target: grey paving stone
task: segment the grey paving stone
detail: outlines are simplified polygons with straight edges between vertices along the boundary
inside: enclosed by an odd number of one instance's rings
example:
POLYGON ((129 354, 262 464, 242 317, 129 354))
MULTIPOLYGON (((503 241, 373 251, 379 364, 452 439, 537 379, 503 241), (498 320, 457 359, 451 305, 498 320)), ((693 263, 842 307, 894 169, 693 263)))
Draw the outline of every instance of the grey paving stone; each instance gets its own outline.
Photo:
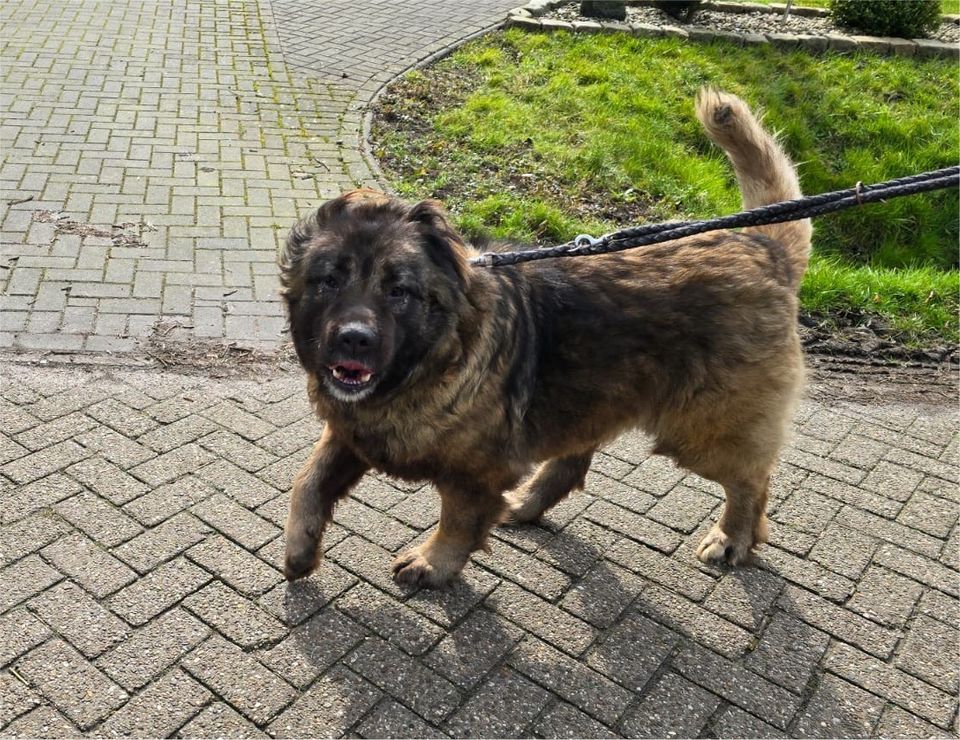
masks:
POLYGON ((17 521, 0 526, 0 563, 8 564, 40 549, 70 530, 70 526, 59 517, 49 511, 39 511, 17 521))
POLYGON ((333 608, 327 608, 304 623, 292 629, 287 637, 277 645, 261 652, 258 656, 259 660, 293 685, 301 689, 305 688, 353 648, 367 634, 366 630, 333 608))
POLYGON ((100 427, 76 436, 75 441, 81 444, 92 454, 97 454, 123 469, 143 463, 155 457, 155 453, 151 450, 106 427, 100 427))
POLYGON ((828 646, 830 637, 785 613, 777 610, 764 631, 757 646, 743 662, 746 667, 785 688, 799 694, 803 692, 811 677, 817 670, 820 661, 828 646))
POLYGON ((528 553, 506 544, 493 544, 489 553, 481 551, 474 554, 473 559, 481 565, 548 600, 556 600, 571 586, 569 577, 544 561, 533 558, 528 553))
POLYGON ((714 589, 716 583, 714 579, 699 572, 693 562, 684 562, 683 558, 666 556, 652 549, 636 543, 628 539, 622 539, 604 553, 607 558, 643 577, 697 601, 701 600, 714 589))
POLYGON ((948 596, 942 592, 932 589, 924 590, 917 608, 918 612, 934 618, 954 628, 960 628, 960 603, 954 598, 948 596))
POLYGON ((289 737, 296 738, 322 736, 340 736, 372 707, 382 694, 367 681, 341 666, 337 666, 315 683, 269 725, 270 735, 283 738, 289 737))
POLYGON ((687 533, 691 532, 699 526, 701 522, 715 510, 720 503, 718 499, 699 490, 682 485, 676 486, 645 513, 651 518, 674 529, 687 533))
POLYGON ((276 456, 249 442, 239 435, 231 432, 220 430, 206 436, 199 440, 199 444, 205 449, 215 453, 218 457, 225 459, 247 471, 253 473, 276 461, 276 456))
POLYGON ((733 705, 727 705, 713 719, 713 730, 717 738, 780 738, 787 737, 786 733, 761 720, 733 705))
POLYGON ((279 528, 246 509, 222 494, 217 494, 192 507, 191 512, 228 537, 248 549, 255 549, 261 547, 280 533, 279 528))
POLYGON ((128 691, 136 691, 146 685, 210 634, 209 628, 184 610, 178 608, 165 612, 153 621, 138 629, 96 660, 96 666, 128 691))
POLYGON ((834 500, 805 489, 801 489, 792 493, 773 513, 772 518, 779 522, 802 531, 819 534, 841 508, 840 504, 834 500))
POLYGON ((859 647, 881 658, 886 658, 890 656, 899 638, 899 633, 876 624, 851 612, 836 606, 802 589, 788 585, 777 602, 780 608, 819 629, 859 647))
POLYGON ((739 568, 725 575, 704 602, 704 607, 738 625, 752 631, 758 629, 784 585, 783 579, 769 572, 755 568, 739 568))
POLYGON ((102 457, 92 457, 68 468, 66 472, 88 488, 118 505, 124 504, 149 490, 145 484, 129 475, 117 466, 102 457))
POLYGON ((362 536, 388 550, 394 551, 412 540, 416 536, 417 532, 396 520, 358 501, 348 498, 338 505, 334 515, 334 520, 341 526, 356 532, 362 536))
POLYGON ((391 643, 401 648, 412 655, 421 655, 438 642, 443 635, 443 631, 421 616, 411 613, 400 603, 369 584, 361 583, 352 588, 337 600, 336 607, 391 643))
POLYGON ((136 408, 132 407, 118 398, 107 398, 87 408, 84 413, 88 416, 110 427, 124 436, 136 438, 156 428, 158 423, 136 408))
POLYGON ((260 595, 275 586, 283 580, 282 574, 251 553, 219 535, 213 535, 189 549, 185 554, 188 558, 245 595, 251 597, 260 595))
POLYGON ((438 590, 421 589, 409 595, 404 603, 410 608, 449 630, 492 592, 502 582, 498 577, 480 568, 466 568, 460 576, 444 589, 438 590))
POLYGON ((851 579, 857 579, 870 562, 879 542, 875 538, 865 535, 862 531, 830 522, 820 534, 816 543, 807 556, 834 572, 851 579))
POLYGON ((82 730, 87 730, 108 716, 128 699, 126 692, 97 670, 77 651, 61 640, 53 639, 30 652, 16 664, 17 671, 34 686, 82 730))
POLYGON ((282 622, 289 625, 299 624, 311 616, 358 581, 354 576, 333 563, 322 562, 319 569, 308 578, 291 583, 281 582, 257 600, 262 607, 282 622))
POLYGON ((43 737, 55 737, 59 738, 72 737, 82 737, 80 730, 54 709, 47 704, 34 709, 5 727, 3 731, 5 737, 33 739, 43 737))
POLYGON ((68 641, 88 658, 93 658, 126 637, 130 628, 75 584, 66 580, 28 601, 28 607, 62 637, 68 641))
POLYGON ((13 488, 7 493, 0 494, 0 501, 3 505, 0 521, 6 524, 20 519, 54 504, 79 492, 81 488, 76 482, 65 476, 56 473, 26 485, 13 488))
POLYGON ((205 622, 212 626, 229 639, 246 649, 260 647, 282 639, 286 633, 284 625, 257 605, 220 582, 213 582, 183 600, 183 606, 205 622))
POLYGON ((211 580, 211 576, 200 568, 180 557, 159 566, 143 577, 116 593, 106 602, 111 610, 133 626, 141 626, 211 580))
POLYGON ((549 692, 508 668, 501 667, 494 672, 450 718, 444 726, 452 737, 492 737, 503 738, 526 737, 525 730, 540 713, 552 697, 549 692))
POLYGON ((956 703, 955 698, 938 690, 923 682, 844 643, 835 642, 828 650, 824 663, 826 669, 875 694, 881 696, 943 728, 949 727, 955 715, 956 703))
POLYGON ((181 665, 198 680, 229 703, 249 720, 259 725, 265 724, 294 699, 296 693, 294 689, 250 655, 221 637, 214 635, 181 660, 181 665), (256 690, 252 692, 250 686, 256 686, 256 690))
POLYGON ((936 557, 942 549, 942 542, 938 539, 891 521, 851 507, 847 506, 837 515, 837 521, 857 531, 898 545, 928 557, 936 557))
POLYGON ((274 425, 251 413, 241 408, 234 402, 230 400, 225 400, 220 403, 207 408, 202 412, 204 416, 212 420, 221 426, 251 441, 258 440, 276 430, 274 425))
POLYGON ((214 490, 191 474, 169 484, 159 486, 124 505, 123 510, 145 526, 153 527, 206 498, 213 494, 214 490))
POLYGON ((672 660, 673 667, 686 678, 733 703, 776 727, 785 729, 802 702, 799 697, 749 671, 741 666, 695 644, 683 644, 672 660))
POLYGON ((445 733, 426 723, 415 714, 394 700, 384 699, 375 708, 357 727, 357 734, 364 738, 437 738, 448 737, 445 733))
POLYGON ((908 500, 923 477, 922 473, 910 469, 887 461, 881 461, 870 472, 860 485, 867 490, 875 492, 888 498, 903 502, 908 500))
MULTIPOLYGON (((956 523, 960 507, 957 503, 933 496, 921 491, 916 491, 904 506, 897 519, 898 522, 938 538, 944 538, 948 536, 956 523)), ((904 545, 903 541, 896 544, 904 545)))
POLYGON ((219 460, 197 471, 197 476, 205 482, 247 508, 254 508, 274 499, 280 495, 280 491, 229 462, 225 460, 219 460))
POLYGON ((435 724, 443 720, 460 702, 461 696, 455 686, 421 663, 379 638, 366 638, 344 661, 347 666, 404 704, 429 722, 435 724))
POLYGON ((672 530, 633 512, 613 505, 603 501, 597 501, 586 510, 585 516, 592 521, 621 533, 639 542, 668 554, 674 551, 681 541, 680 536, 672 530))
POLYGON ((578 655, 584 651, 594 639, 594 631, 587 623, 507 581, 498 586, 485 602, 491 609, 526 630, 573 655, 578 655))
MULTIPOLYGON (((576 513, 587 507, 594 500, 598 498, 638 513, 647 513, 659 500, 656 496, 603 474, 593 466, 585 478, 585 492, 591 496, 576 496, 583 499, 585 503, 576 513)), ((608 455, 607 460, 615 461, 622 465, 627 465, 608 455)), ((595 455, 594 461, 598 460, 595 455)))
POLYGON ((656 738, 697 736, 721 701, 716 696, 673 673, 666 673, 656 681, 650 692, 646 694, 638 707, 630 713, 623 723, 623 732, 630 737, 645 737, 656 738))
POLYGON ((168 737, 201 709, 212 695, 208 690, 182 671, 176 668, 151 684, 100 725, 96 734, 107 737, 168 737))
POLYGON ((24 608, 20 608, 0 615, 0 666, 4 666, 37 645, 45 641, 51 634, 50 629, 42 622, 24 608))
POLYGON ((770 571, 793 583, 810 590, 832 601, 842 602, 852 594, 855 588, 854 581, 826 569, 814 562, 805 558, 800 558, 779 548, 767 546, 762 550, 757 560, 758 566, 770 571))
POLYGON ((872 735, 878 722, 885 703, 882 699, 832 675, 824 674, 815 692, 807 704, 798 715, 795 731, 798 736, 822 738, 859 738, 872 735))
POLYGON ((559 603, 562 608, 598 628, 604 629, 617 621, 621 614, 640 592, 646 584, 643 580, 626 570, 606 561, 602 561, 594 566, 583 578, 570 588, 559 603))
POLYGON ((631 691, 639 693, 668 657, 680 639, 678 635, 639 614, 628 614, 619 624, 603 634, 602 642, 593 647, 587 655, 587 664, 592 668, 619 683, 631 691))
POLYGON ((105 547, 113 547, 139 534, 143 528, 114 505, 91 492, 82 492, 77 495, 61 502, 53 508, 56 512, 96 542, 105 547))
POLYGON ((621 737, 603 725, 564 701, 558 701, 541 715, 534 728, 535 735, 546 738, 614 738, 621 737))
POLYGON ((35 555, 30 555, 0 571, 0 612, 3 612, 47 588, 63 578, 63 575, 52 568, 35 555))
POLYGON ((895 663, 898 667, 951 694, 957 695, 959 686, 960 670, 957 659, 957 654, 960 649, 960 634, 958 630, 920 614, 915 619, 905 639, 899 648, 895 663))
POLYGON ((895 705, 889 704, 884 710, 879 724, 876 728, 876 734, 880 737, 913 738, 943 738, 950 737, 950 733, 927 722, 895 705))
POLYGON ((511 624, 480 608, 473 612, 435 646, 425 658, 425 663, 456 684, 462 689, 469 690, 510 652, 523 633, 511 624))
POLYGON ((624 443, 622 436, 617 443, 618 447, 607 447, 605 451, 628 462, 637 463, 638 467, 631 473, 623 479, 625 483, 658 496, 662 496, 668 493, 686 474, 671 461, 665 457, 649 455, 649 444, 636 438, 631 443, 624 443), (629 457, 624 456, 625 450, 629 457))
MULTIPOLYGON (((610 549, 612 545, 622 539, 619 534, 579 517, 558 532, 535 552, 535 556, 553 565, 565 573, 575 576, 582 576, 610 549)), ((630 566, 621 562, 626 567, 630 566)))
POLYGON ((207 706, 183 727, 177 732, 176 736, 182 738, 265 738, 269 737, 224 702, 216 702, 207 706))
POLYGON ((116 555, 142 574, 148 573, 164 562, 170 559, 204 539, 211 530, 205 523, 188 513, 184 512, 176 515, 118 547, 113 550, 116 555))
POLYGON ((16 455, 12 455, 9 459, 24 456, 30 451, 40 450, 69 439, 96 426, 96 422, 79 412, 74 413, 34 426, 28 430, 16 435, 15 439, 18 446, 22 445, 27 448, 16 455))
POLYGON ((8 672, 2 672, 0 676, 0 726, 6 725, 18 717, 32 710, 43 703, 43 697, 8 672))
POLYGON ((197 471, 215 460, 214 454, 196 444, 187 444, 155 457, 130 469, 131 474, 151 486, 158 486, 172 481, 177 478, 197 471))
POLYGON ((875 562, 915 580, 938 589, 956 598, 958 594, 958 582, 955 571, 937 562, 890 544, 883 544, 878 549, 875 555, 875 562))
POLYGON ((208 419, 198 414, 192 414, 168 424, 160 426, 138 438, 139 443, 145 445, 158 453, 165 453, 191 442, 218 429, 217 425, 208 419))
POLYGON ((671 629, 682 633, 731 658, 741 655, 753 644, 753 638, 749 632, 682 597, 652 584, 642 592, 634 605, 640 612, 671 629))
POLYGON ((98 598, 103 598, 135 580, 136 574, 129 568, 95 543, 80 533, 75 533, 62 538, 46 547, 41 551, 44 558, 55 565, 58 569, 72 578, 98 598))
POLYGON ((360 578, 374 585, 391 596, 401 598, 406 594, 392 580, 390 568, 394 555, 381 547, 353 534, 326 552, 329 558, 360 578))
POLYGON ((580 707, 602 722, 612 724, 621 716, 631 700, 632 694, 582 663, 567 656, 541 641, 528 636, 517 647, 508 659, 509 665, 566 700, 580 707))
POLYGON ((871 566, 858 581, 855 593, 845 605, 845 607, 886 626, 896 628, 904 627, 923 591, 923 587, 916 582, 883 568, 871 566))

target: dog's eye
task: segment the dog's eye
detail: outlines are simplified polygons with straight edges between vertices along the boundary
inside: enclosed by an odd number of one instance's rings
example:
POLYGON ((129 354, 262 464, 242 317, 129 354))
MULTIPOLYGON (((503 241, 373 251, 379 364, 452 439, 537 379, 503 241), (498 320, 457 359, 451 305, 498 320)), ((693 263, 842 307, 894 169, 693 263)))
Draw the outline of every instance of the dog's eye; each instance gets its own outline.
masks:
POLYGON ((333 290, 338 288, 339 284, 336 278, 332 276, 325 276, 320 282, 321 286, 325 288, 333 290))
POLYGON ((405 298, 409 295, 409 291, 405 288, 401 286, 395 286, 388 292, 388 297, 395 300, 400 300, 405 298))

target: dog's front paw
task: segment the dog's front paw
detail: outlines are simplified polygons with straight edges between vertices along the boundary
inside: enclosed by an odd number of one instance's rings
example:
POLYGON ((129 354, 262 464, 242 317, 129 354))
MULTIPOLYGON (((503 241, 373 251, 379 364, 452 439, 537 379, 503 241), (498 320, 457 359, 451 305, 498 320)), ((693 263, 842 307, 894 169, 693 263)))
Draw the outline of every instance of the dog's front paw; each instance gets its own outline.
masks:
POLYGON ((408 549, 396 557, 392 564, 393 578, 398 584, 414 587, 441 588, 462 570, 466 559, 444 552, 444 548, 433 545, 429 541, 421 545, 408 549))
POLYGON ((284 563, 284 575, 287 581, 293 581, 306 577, 318 567, 321 557, 320 539, 304 531, 288 531, 284 563))
POLYGON ((748 532, 738 536, 732 536, 725 533, 718 524, 713 526, 709 533, 702 539, 697 550, 697 556, 703 562, 709 564, 726 563, 734 566, 748 564, 752 559, 752 549, 755 544, 753 536, 748 532))

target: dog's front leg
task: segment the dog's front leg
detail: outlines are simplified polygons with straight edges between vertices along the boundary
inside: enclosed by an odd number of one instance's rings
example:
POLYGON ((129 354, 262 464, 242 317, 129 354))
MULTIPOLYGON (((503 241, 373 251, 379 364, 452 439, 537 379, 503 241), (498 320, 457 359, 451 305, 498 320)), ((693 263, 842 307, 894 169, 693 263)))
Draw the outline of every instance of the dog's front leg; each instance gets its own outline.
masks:
POLYGON ((447 483, 437 483, 441 499, 441 514, 438 529, 422 544, 404 551, 393 562, 394 579, 399 583, 414 586, 441 587, 462 570, 473 551, 484 548, 491 528, 499 519, 503 504, 501 492, 485 489, 475 484, 465 486, 447 483))
POLYGON ((328 425, 305 463, 294 480, 289 511, 285 529, 286 541, 284 575, 290 581, 305 577, 317 567, 320 557, 320 543, 323 532, 331 519, 336 502, 346 494, 368 468, 348 447, 338 440, 328 425))

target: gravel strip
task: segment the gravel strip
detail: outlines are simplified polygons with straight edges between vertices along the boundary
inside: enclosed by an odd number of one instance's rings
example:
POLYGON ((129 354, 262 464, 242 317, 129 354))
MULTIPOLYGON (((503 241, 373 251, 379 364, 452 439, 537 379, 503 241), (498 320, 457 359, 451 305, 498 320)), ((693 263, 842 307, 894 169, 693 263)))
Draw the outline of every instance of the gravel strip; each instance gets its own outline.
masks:
MULTIPOLYGON (((656 8, 637 6, 628 6, 626 23, 645 23, 660 26, 698 26, 738 33, 780 33, 822 35, 828 34, 865 35, 861 30, 837 27, 829 17, 809 17, 792 14, 785 20, 780 13, 752 12, 721 12, 704 9, 698 12, 690 24, 674 19, 656 8)), ((568 22, 598 20, 579 15, 579 1, 554 8, 541 18, 568 22)), ((943 22, 931 37, 936 40, 951 43, 960 42, 960 25, 954 22, 943 22)))

